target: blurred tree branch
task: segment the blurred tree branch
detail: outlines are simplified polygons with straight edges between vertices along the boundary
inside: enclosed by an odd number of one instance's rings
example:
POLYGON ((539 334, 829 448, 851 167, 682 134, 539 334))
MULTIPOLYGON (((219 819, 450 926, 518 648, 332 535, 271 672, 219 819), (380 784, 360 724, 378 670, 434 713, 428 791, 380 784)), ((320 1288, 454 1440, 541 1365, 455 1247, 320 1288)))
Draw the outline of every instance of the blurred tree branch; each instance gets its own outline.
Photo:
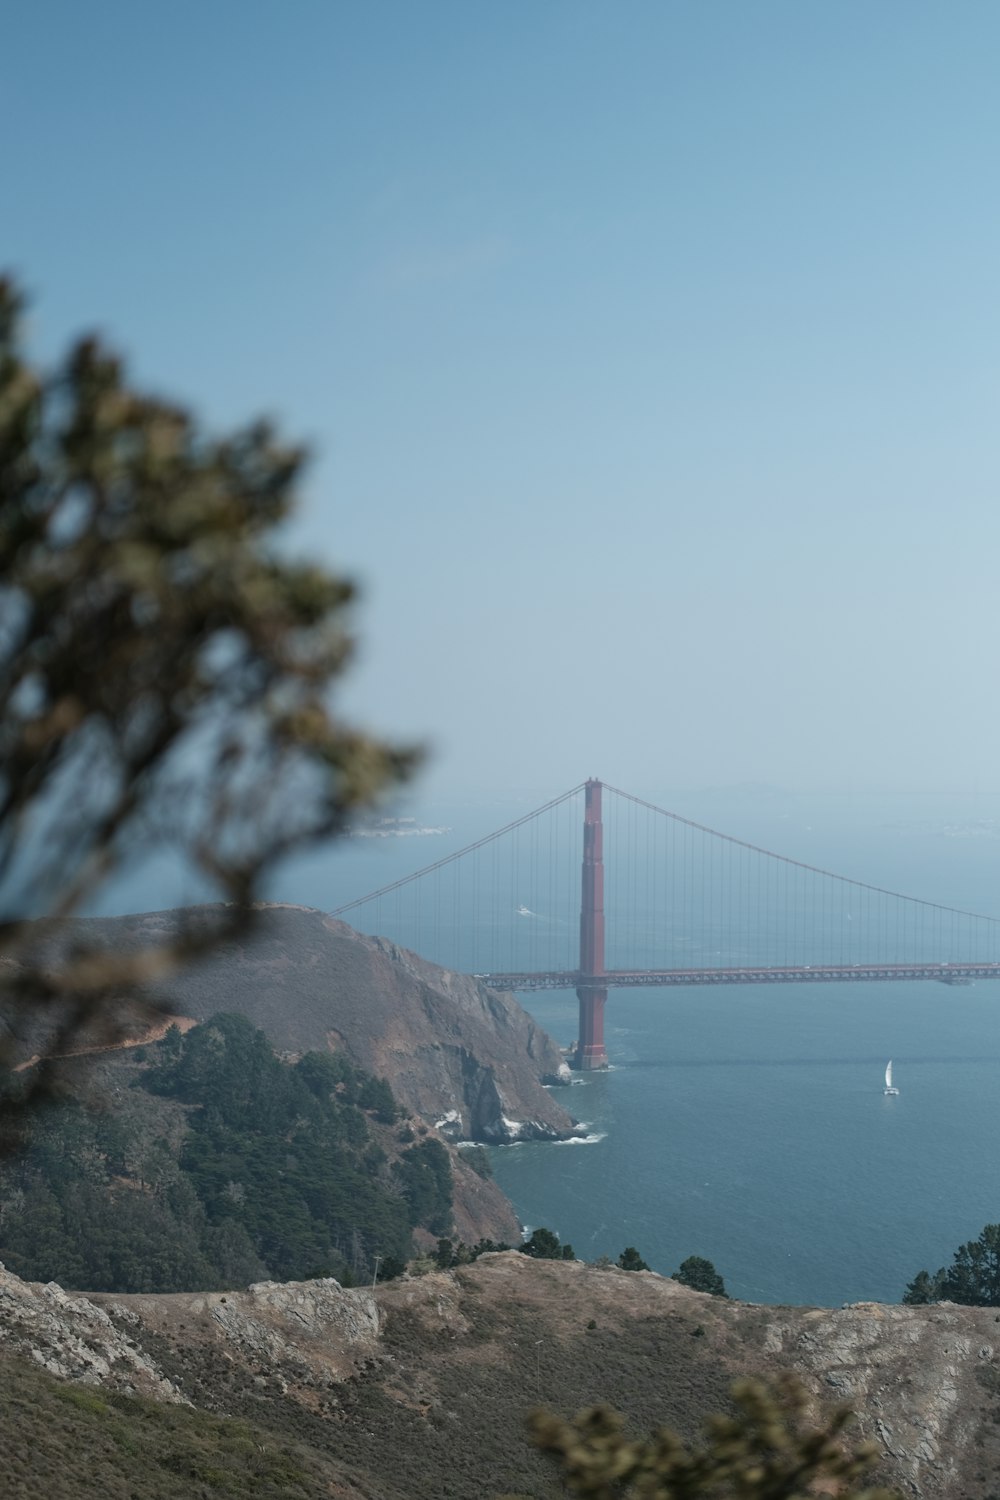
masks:
POLYGON ((29 1094, 52 1086, 51 1060, 86 1032, 114 1036, 123 1004, 140 989, 248 927, 263 878, 283 856, 341 832, 349 815, 407 776, 416 762, 414 751, 388 746, 340 722, 330 694, 350 660, 352 642, 346 618, 354 593, 351 583, 312 564, 286 561, 275 547, 276 532, 289 515, 305 456, 262 421, 221 439, 207 438, 189 412, 131 389, 119 361, 92 338, 80 341, 50 378, 32 369, 21 351, 22 298, 12 282, 0 279, 0 1017, 0 1066, 10 1067, 28 1042, 41 1057, 29 1094), (60 926, 108 877, 151 848, 168 844, 213 885, 220 898, 161 946, 113 954, 98 950, 60 926))
POLYGON ((636 1500, 738 1500, 808 1500, 809 1495, 853 1496, 855 1500, 900 1500, 897 1494, 883 1489, 859 1491, 853 1486, 877 1461, 875 1447, 865 1442, 852 1449, 845 1447, 842 1434, 852 1415, 847 1408, 837 1408, 818 1428, 808 1424, 806 1394, 793 1378, 785 1375, 769 1386, 752 1380, 738 1380, 731 1391, 736 1415, 709 1417, 703 1446, 690 1445, 666 1428, 643 1440, 627 1437, 622 1416, 607 1405, 587 1409, 568 1422, 543 1409, 531 1414, 528 1427, 535 1445, 556 1462, 564 1486, 571 1495, 597 1500, 632 1497, 636 1500))

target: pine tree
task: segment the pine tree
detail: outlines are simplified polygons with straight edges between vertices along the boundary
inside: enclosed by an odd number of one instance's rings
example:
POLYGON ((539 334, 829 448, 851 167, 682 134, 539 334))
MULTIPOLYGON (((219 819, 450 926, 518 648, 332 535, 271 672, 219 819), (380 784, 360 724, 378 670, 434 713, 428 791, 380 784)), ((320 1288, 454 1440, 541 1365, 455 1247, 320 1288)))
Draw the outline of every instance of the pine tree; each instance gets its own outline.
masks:
POLYGON ((689 1256, 681 1265, 677 1271, 673 1273, 673 1279, 692 1289, 722 1297, 727 1296, 722 1278, 716 1271, 711 1261, 699 1256, 689 1256))
POLYGON ((1000 1307, 1000 1224, 986 1224, 976 1240, 961 1245, 954 1253, 952 1266, 940 1269, 932 1276, 925 1270, 921 1271, 907 1287, 902 1300, 905 1304, 916 1305, 939 1301, 949 1301, 964 1305, 1000 1307))
POLYGON ((619 1256, 617 1262, 618 1267, 627 1271, 647 1271, 651 1268, 641 1257, 636 1247, 626 1247, 619 1256))

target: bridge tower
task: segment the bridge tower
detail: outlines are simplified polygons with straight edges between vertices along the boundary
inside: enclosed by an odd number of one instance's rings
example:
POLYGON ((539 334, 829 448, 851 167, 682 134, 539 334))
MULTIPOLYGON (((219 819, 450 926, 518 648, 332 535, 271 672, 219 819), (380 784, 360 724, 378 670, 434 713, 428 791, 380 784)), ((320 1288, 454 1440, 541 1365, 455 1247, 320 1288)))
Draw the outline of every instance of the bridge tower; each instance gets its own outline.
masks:
POLYGON ((579 1005, 579 1029, 574 1064, 579 1071, 606 1068, 608 1063, 604 1040, 604 1011, 608 988, 599 983, 605 976, 604 884, 602 805, 602 782, 589 778, 585 785, 585 804, 581 896, 579 983, 577 990, 579 1005))

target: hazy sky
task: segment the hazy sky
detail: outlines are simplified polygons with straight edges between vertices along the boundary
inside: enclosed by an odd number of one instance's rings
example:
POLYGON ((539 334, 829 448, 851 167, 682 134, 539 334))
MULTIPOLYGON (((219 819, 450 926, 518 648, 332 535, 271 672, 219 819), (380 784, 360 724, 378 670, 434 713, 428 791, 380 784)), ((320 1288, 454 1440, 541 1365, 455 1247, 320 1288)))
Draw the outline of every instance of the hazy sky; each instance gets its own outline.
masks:
POLYGON ((296 541, 363 580, 359 663, 348 699, 355 716, 434 745, 429 790, 562 789, 592 773, 634 790, 758 781, 802 788, 1000 791, 998 412, 1000 393, 1000 5, 889 0, 627 0, 119 0, 33 0, 4 15, 0 263, 17 270, 34 297, 33 342, 47 359, 78 329, 97 326, 128 352, 145 383, 190 400, 218 427, 266 410, 316 448, 296 541))

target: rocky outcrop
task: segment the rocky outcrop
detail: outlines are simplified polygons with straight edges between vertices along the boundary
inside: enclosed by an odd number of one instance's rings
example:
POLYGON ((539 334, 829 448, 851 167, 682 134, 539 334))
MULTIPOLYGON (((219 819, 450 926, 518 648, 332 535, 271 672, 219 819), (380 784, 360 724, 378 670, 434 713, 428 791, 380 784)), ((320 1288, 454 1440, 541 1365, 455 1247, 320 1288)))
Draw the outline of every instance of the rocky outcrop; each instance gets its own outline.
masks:
POLYGON ((119 1297, 69 1294, 55 1284, 42 1285, 23 1282, 0 1266, 0 1344, 27 1355, 54 1375, 130 1395, 139 1394, 182 1403, 190 1399, 162 1370, 163 1349, 181 1334, 188 1357, 205 1348, 253 1373, 253 1378, 284 1392, 292 1388, 303 1391, 332 1386, 353 1375, 378 1346, 380 1319, 378 1304, 370 1291, 342 1288, 333 1278, 290 1284, 258 1283, 241 1292, 119 1297))
POLYGON ((557 1046, 509 995, 494 992, 470 976, 444 970, 385 940, 365 938, 327 918, 323 922, 344 966, 351 971, 352 994, 343 989, 340 1001, 347 1023, 341 1033, 344 1045, 361 1065, 390 1079, 397 1096, 415 1113, 437 1125, 453 1138, 500 1144, 522 1139, 567 1139, 573 1132, 573 1120, 546 1091, 542 1082, 569 1082, 569 1071, 557 1046), (373 996, 361 1010, 353 1001, 359 993, 373 996))
POLYGON ((858 1411, 864 1429, 891 1459, 893 1468, 913 1493, 962 1494, 967 1460, 982 1440, 983 1408, 988 1393, 1000 1394, 1000 1323, 994 1310, 965 1308, 947 1304, 921 1308, 860 1303, 838 1310, 794 1309, 768 1323, 763 1346, 769 1354, 811 1376, 818 1390, 826 1389, 858 1411))
POLYGON ((40 1285, 23 1282, 0 1265, 0 1345, 23 1353, 53 1375, 87 1384, 103 1385, 130 1394, 140 1394, 178 1402, 186 1399, 130 1334, 138 1319, 121 1309, 117 1321, 110 1312, 86 1297, 69 1294, 54 1283, 40 1285))
POLYGON ((391 1455, 403 1445, 422 1465, 408 1475, 407 1500, 432 1500, 447 1475, 449 1494, 469 1498, 504 1488, 536 1493, 531 1467, 536 1461, 520 1437, 522 1413, 539 1399, 566 1413, 604 1397, 624 1409, 637 1429, 666 1424, 693 1436, 707 1413, 723 1407, 730 1382, 739 1375, 796 1371, 819 1408, 846 1401, 882 1455, 877 1481, 924 1500, 985 1500, 996 1491, 1000 1446, 996 1416, 1000 1382, 1000 1324, 993 1309, 859 1305, 836 1310, 753 1306, 701 1295, 659 1275, 533 1259, 511 1252, 484 1256, 470 1267, 348 1291, 330 1279, 290 1284, 261 1283, 239 1292, 161 1296, 70 1295, 57 1287, 28 1285, 0 1271, 0 1342, 62 1378, 246 1417, 277 1431, 286 1427, 320 1446, 334 1439, 370 1492, 398 1500, 391 1455))

